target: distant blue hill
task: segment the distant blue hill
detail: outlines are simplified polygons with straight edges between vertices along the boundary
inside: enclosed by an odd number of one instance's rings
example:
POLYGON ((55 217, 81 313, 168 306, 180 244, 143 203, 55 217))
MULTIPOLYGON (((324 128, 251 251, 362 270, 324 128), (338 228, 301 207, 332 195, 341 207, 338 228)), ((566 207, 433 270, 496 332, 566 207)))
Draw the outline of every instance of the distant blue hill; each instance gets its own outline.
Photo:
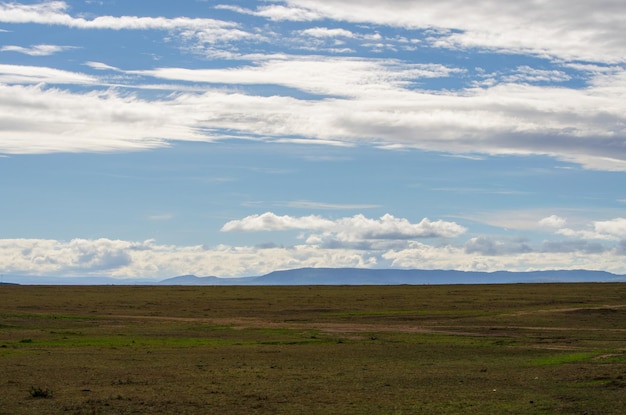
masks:
POLYGON ((272 272, 263 276, 238 278, 202 277, 191 275, 180 276, 159 281, 159 285, 388 285, 411 284, 417 285, 430 284, 483 284, 569 282, 626 282, 626 275, 618 275, 602 271, 572 270, 539 271, 527 272, 509 272, 505 271, 489 272, 472 272, 448 270, 409 270, 387 269, 333 268, 302 268, 296 269, 272 272))
POLYGON ((494 272, 483 272, 444 270, 417 270, 342 268, 301 268, 292 270, 276 271, 260 276, 229 278, 210 276, 184 275, 157 281, 148 278, 136 279, 119 279, 107 277, 17 276, 4 275, 2 282, 6 283, 38 285, 186 285, 193 286, 260 285, 264 286, 279 285, 383 285, 468 284, 546 283, 551 282, 563 283, 580 282, 626 282, 626 275, 619 275, 601 271, 577 270, 566 270, 519 272, 498 271, 494 272))

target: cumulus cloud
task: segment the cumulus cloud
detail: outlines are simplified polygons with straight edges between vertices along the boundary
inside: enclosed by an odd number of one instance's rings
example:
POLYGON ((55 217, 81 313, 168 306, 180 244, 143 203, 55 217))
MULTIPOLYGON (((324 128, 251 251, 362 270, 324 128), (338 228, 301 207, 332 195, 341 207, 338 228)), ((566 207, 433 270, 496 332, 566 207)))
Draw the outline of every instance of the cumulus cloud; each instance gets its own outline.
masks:
POLYGON ((201 245, 183 246, 160 244, 153 240, 131 241, 107 239, 77 239, 66 241, 47 239, 0 239, 0 271, 5 274, 85 276, 94 275, 122 278, 140 277, 160 279, 183 274, 210 275, 229 277, 264 274, 275 270, 305 267, 331 267, 453 269, 469 271, 496 271, 500 270, 525 271, 544 269, 599 269, 626 275, 626 239, 612 247, 584 241, 564 241, 546 242, 534 249, 527 249, 524 239, 503 238, 483 236, 471 239, 464 247, 447 244, 429 244, 411 239, 398 245, 369 243, 358 248, 345 244, 339 249, 318 244, 301 244, 290 246, 281 246, 271 243, 254 246, 237 246, 219 245, 211 247, 201 245))
POLYGON ((618 238, 626 238, 626 218, 616 218, 611 220, 605 221, 598 221, 594 222, 594 228, 596 232, 603 234, 611 235, 618 238))
POLYGON ((286 216, 279 216, 271 212, 267 212, 259 215, 252 215, 239 220, 233 220, 226 223, 221 229, 222 232, 244 231, 248 232, 255 231, 276 231, 300 229, 318 230, 331 227, 333 222, 315 215, 299 217, 286 216))
POLYGON ((556 215, 552 215, 544 218, 539 221, 539 225, 543 227, 554 228, 560 228, 564 226, 567 220, 556 215))
POLYGON ((401 241, 420 238, 454 238, 464 233, 467 229, 455 223, 440 220, 431 222, 427 217, 423 219, 418 223, 412 223, 406 219, 387 214, 377 219, 368 218, 361 214, 333 220, 326 219, 315 215, 296 217, 286 215, 280 216, 270 212, 259 215, 252 215, 239 220, 234 220, 227 223, 222 227, 222 232, 246 231, 306 230, 314 232, 305 239, 307 243, 331 248, 342 248, 347 246, 360 249, 369 249, 375 245, 379 247, 384 246, 374 241, 401 241))
POLYGON ((623 254, 616 249, 602 249, 582 251, 578 249, 533 250, 526 252, 500 252, 496 255, 491 255, 490 251, 484 252, 475 251, 470 253, 463 247, 458 247, 450 245, 442 246, 434 246, 418 242, 413 240, 408 247, 397 250, 389 250, 382 255, 383 259, 389 261, 392 266, 404 268, 439 269, 456 269, 468 271, 485 271, 489 272, 501 270, 523 271, 563 269, 586 269, 593 270, 597 269, 622 274, 626 273, 623 254))
POLYGON ((70 273, 108 273, 120 268, 130 265, 132 261, 130 252, 142 245, 125 241, 102 239, 93 240, 75 239, 68 242, 63 242, 52 240, 24 239, 5 239, 0 241, 0 255, 4 260, 5 265, 4 272, 15 272, 35 274, 52 274, 58 271, 62 271, 70 273), (11 255, 11 260, 6 263, 7 255, 11 255))
POLYGON ((368 253, 351 250, 324 250, 314 246, 298 245, 290 247, 237 247, 221 245, 210 248, 202 245, 180 246, 158 244, 152 240, 134 242, 102 238, 93 240, 77 239, 66 241, 42 239, 0 239, 0 260, 3 274, 84 276, 89 275, 106 275, 119 278, 139 277, 160 279, 183 274, 212 275, 227 277, 264 274, 278 269, 302 267, 370 267, 375 265, 376 258, 368 253))
POLYGON ((585 228, 581 229, 561 228, 554 231, 558 234, 572 238, 576 238, 588 240, 591 239, 615 241, 626 238, 626 219, 622 218, 614 218, 614 219, 602 221, 594 221, 585 228))

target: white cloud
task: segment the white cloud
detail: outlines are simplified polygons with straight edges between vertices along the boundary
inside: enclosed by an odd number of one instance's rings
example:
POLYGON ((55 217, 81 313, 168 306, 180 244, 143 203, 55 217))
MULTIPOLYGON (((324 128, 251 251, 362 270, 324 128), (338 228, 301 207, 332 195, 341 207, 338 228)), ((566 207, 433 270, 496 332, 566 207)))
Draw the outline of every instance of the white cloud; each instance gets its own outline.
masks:
POLYGON ((37 84, 41 83, 54 84, 96 84, 96 78, 84 74, 45 67, 17 65, 12 65, 0 64, 0 83, 11 84, 37 84))
MULTIPOLYGON (((602 66, 586 65, 593 75, 586 89, 525 85, 519 82, 564 81, 570 76, 559 70, 540 70, 521 65, 505 82, 484 88, 439 92, 416 89, 422 79, 463 74, 463 70, 436 64, 410 64, 394 59, 339 58, 261 54, 244 58, 254 60, 250 65, 215 69, 158 68, 124 72, 133 77, 131 88, 186 90, 178 85, 142 84, 142 76, 162 80, 227 85, 238 93, 225 90, 173 95, 162 100, 133 102, 134 106, 142 105, 144 120, 123 118, 117 107, 121 100, 104 99, 100 93, 41 92, 37 99, 73 95, 74 101, 93 106, 80 108, 73 119, 68 112, 45 101, 39 114, 32 108, 27 118, 12 110, 0 120, 0 130, 13 131, 11 126, 19 125, 19 134, 14 137, 0 137, 0 151, 29 152, 41 136, 52 137, 63 131, 62 139, 36 151, 103 151, 150 147, 158 140, 212 140, 223 130, 243 136, 270 137, 277 140, 297 140, 301 143, 344 144, 371 143, 386 149, 409 147, 460 154, 488 154, 547 155, 595 170, 626 171, 626 148, 621 144, 626 134, 626 71, 618 64, 605 71, 602 66), (105 114, 117 113, 118 130, 127 129, 136 137, 117 133, 103 146, 78 146, 88 128, 99 132, 98 112, 105 114), (247 85, 280 85, 325 97, 314 101, 284 96, 263 97, 245 93, 247 85), (154 114, 162 115, 166 108, 171 114, 168 125, 151 130, 134 128, 139 123, 153 123, 154 114), (50 120, 62 113, 65 118, 62 126, 50 120), (49 122, 32 124, 33 114, 49 122)), ((589 23, 567 8, 567 13, 552 4, 533 8, 522 2, 501 5, 485 0, 469 7, 454 0, 380 3, 340 0, 335 4, 295 0, 250 11, 231 6, 218 6, 236 11, 253 13, 303 10, 332 19, 431 28, 433 38, 458 46, 452 36, 473 36, 482 30, 503 33, 503 43, 527 23, 552 30, 560 29, 588 37, 606 39, 605 43, 583 43, 577 47, 603 54, 602 45, 610 49, 611 61, 623 62, 623 54, 615 53, 612 44, 622 45, 622 36, 602 37, 605 31, 613 31, 624 15, 623 8, 609 0, 603 0, 601 5, 575 5, 576 13, 594 8, 589 23), (500 17, 487 25, 484 15, 500 17), (536 22, 531 17, 542 14, 536 22), (553 20, 557 26, 547 26, 553 20)), ((180 30, 182 35, 208 43, 238 40, 260 34, 243 32, 237 24, 209 19, 104 16, 89 20, 68 14, 69 6, 64 1, 34 4, 0 3, 0 21, 54 24, 84 28, 180 30)), ((89 75, 43 67, 0 65, 0 83, 13 84, 97 85, 101 81, 89 75)), ((560 52, 551 49, 553 37, 542 38, 545 44, 533 34, 516 40, 533 44, 507 47, 556 55, 560 52)), ((350 31, 316 26, 305 31, 314 36, 349 36, 350 31)), ((89 62, 85 65, 98 70, 119 70, 103 63, 89 62)), ((120 108, 130 108, 130 100, 126 100, 120 108)))
POLYGON ((158 17, 124 16, 100 16, 90 19, 75 17, 68 13, 70 7, 65 1, 49 1, 36 4, 0 3, 0 22, 9 23, 33 23, 47 25, 58 25, 73 28, 89 30, 153 30, 176 31, 185 38, 193 38, 202 43, 212 43, 229 42, 248 38, 257 40, 265 38, 258 34, 246 32, 240 29, 237 23, 207 18, 198 18, 178 17, 174 18, 158 17))
POLYGON ((9 23, 34 23, 52 25, 61 25, 78 29, 145 30, 153 29, 160 30, 189 29, 206 30, 213 28, 224 28, 237 26, 237 24, 213 19, 179 17, 175 18, 155 17, 121 16, 100 16, 90 20, 80 17, 74 17, 66 12, 71 8, 65 1, 48 1, 36 4, 0 3, 0 22, 9 23))
POLYGON ((345 29, 337 28, 332 29, 324 27, 316 27, 303 30, 299 32, 300 34, 320 38, 325 38, 346 37, 350 38, 355 36, 351 31, 345 29))
POLYGON ((468 3, 461 0, 446 0, 434 2, 427 0, 392 0, 385 2, 370 0, 339 0, 331 2, 321 2, 317 0, 285 0, 286 7, 299 10, 313 17, 360 23, 370 23, 420 29, 434 29, 431 42, 441 47, 454 48, 479 48, 518 53, 557 57, 561 59, 602 62, 625 62, 626 40, 622 34, 626 19, 626 8, 621 0, 603 0, 573 3, 567 0, 557 0, 538 4, 529 0, 503 3, 491 0, 481 0, 468 3))
POLYGON ((556 215, 552 215, 544 218, 539 221, 539 225, 543 227, 554 228, 560 228, 564 226, 567 220, 556 215))
POLYGON ((63 242, 52 240, 24 239, 5 239, 0 241, 0 255, 5 265, 3 271, 9 273, 14 272, 49 275, 59 271, 74 273, 107 273, 129 265, 132 261, 130 252, 141 245, 124 241, 103 239, 93 240, 77 239, 67 242, 63 242))
POLYGON ((616 219, 601 221, 594 221, 585 229, 574 229, 566 228, 558 229, 556 233, 573 238, 607 240, 615 240, 626 239, 626 219, 622 218, 614 218, 616 219))
MULTIPOLYGON (((207 82, 237 86, 260 84, 280 85, 322 95, 325 99, 307 100, 278 95, 267 97, 215 89, 200 93, 179 93, 160 100, 145 101, 113 92, 74 93, 67 91, 0 86, 0 104, 4 109, 0 129, 13 131, 11 126, 21 126, 15 136, 0 135, 0 152, 29 152, 42 135, 57 138, 48 140, 48 151, 103 151, 137 149, 154 145, 156 140, 211 140, 219 136, 219 131, 237 132, 238 136, 268 137, 290 140, 315 140, 320 143, 374 143, 386 148, 409 147, 460 154, 541 154, 580 164, 589 169, 626 171, 626 150, 619 138, 626 136, 626 71, 599 75, 588 88, 580 90, 512 84, 454 92, 439 93, 412 89, 412 83, 424 77, 443 77, 457 70, 440 65, 413 65, 387 59, 375 60, 307 56, 264 59, 256 65, 222 69, 193 70, 181 68, 159 68, 147 71, 127 71, 129 75, 154 77, 171 81, 207 82), (76 141, 84 141, 88 131, 90 137, 110 138, 105 146, 78 146, 76 141)), ((99 84, 93 76, 43 67, 0 65, 0 83, 99 84)), ((100 70, 105 66, 91 63, 100 70)), ((38 152, 47 152, 45 145, 38 152)))
MULTIPOLYGON (((523 66, 490 87, 438 92, 418 89, 420 80, 464 74, 464 70, 437 64, 412 64, 392 59, 340 58, 320 56, 240 55, 229 50, 230 57, 252 60, 251 64, 228 68, 194 69, 165 67, 148 70, 125 71, 129 88, 170 89, 178 93, 153 101, 111 97, 114 93, 13 89, 2 88, 0 106, 9 109, 0 116, 0 130, 14 132, 15 136, 0 136, 0 152, 101 151, 140 149, 166 144, 166 140, 214 140, 224 131, 240 137, 268 137, 281 141, 345 145, 367 143, 386 149, 415 148, 459 154, 518 155, 543 154, 595 170, 626 171, 626 149, 622 144, 626 131, 626 70, 620 65, 585 64, 591 77, 587 88, 581 89, 523 84, 528 82, 565 81, 570 76, 559 70, 544 70, 523 66), (246 87, 256 85, 284 86, 324 97, 316 100, 296 99, 281 91, 270 97, 246 94, 246 87), (192 93, 190 85, 144 84, 144 78, 231 87, 215 91, 204 85, 202 93, 192 93), (60 96, 82 105, 73 112, 58 106, 60 96), (101 145, 86 145, 86 132, 90 130, 101 145), (168 125, 155 126, 155 116, 165 115, 168 125), (116 126, 104 125, 113 113, 116 126), (28 110, 22 113, 11 108, 24 105, 28 110), (25 96, 16 98, 16 91, 25 91, 25 96), (125 118, 122 109, 132 115, 125 118)), ((457 0, 437 2, 392 0, 390 4, 344 0, 331 3, 305 0, 294 0, 250 10, 229 6, 217 7, 279 19, 330 19, 429 29, 433 42, 447 42, 453 48, 484 36, 483 47, 550 55, 568 59, 563 48, 597 55, 596 62, 623 62, 625 46, 621 34, 624 6, 611 0, 565 7, 561 0, 535 8, 523 1, 504 4, 484 0, 470 6, 457 0), (545 31, 560 31, 562 36, 538 36, 530 29, 535 28, 545 31), (528 31, 527 36, 520 36, 519 30, 528 31)), ((264 37, 257 33, 246 33, 235 23, 206 19, 121 16, 105 16, 89 19, 70 15, 68 3, 56 1, 33 4, 0 3, 0 21, 64 25, 77 28, 144 29, 179 30, 182 36, 208 43, 264 37)), ((103 85, 95 76, 43 67, 0 65, 0 83, 10 84, 103 85)), ((316 26, 305 31, 314 36, 349 36, 352 31, 316 26)), ((120 71, 104 63, 86 62, 91 69, 120 71)), ((384 41, 380 34, 370 35, 375 42, 384 41)))
POLYGON ((307 241, 311 243, 326 243, 330 240, 334 243, 356 243, 372 240, 405 240, 415 238, 425 238, 442 237, 451 238, 459 236, 465 232, 465 228, 453 222, 448 222, 440 220, 434 221, 424 218, 418 223, 412 223, 403 218, 397 218, 387 213, 378 219, 371 219, 359 214, 354 216, 331 220, 314 215, 300 217, 284 216, 279 216, 269 211, 260 215, 254 215, 238 220, 234 220, 227 223, 222 227, 222 232, 243 231, 263 231, 296 230, 322 231, 324 233, 310 236, 307 241))
POLYGON ((550 252, 539 250, 533 250, 525 252, 501 250, 496 252, 490 251, 484 252, 476 251, 468 252, 464 247, 444 246, 433 246, 413 241, 408 248, 399 250, 389 250, 382 255, 383 259, 390 261, 392 266, 404 268, 439 269, 454 269, 468 271, 484 271, 489 272, 502 270, 517 271, 549 270, 560 269, 576 269, 603 270, 620 274, 626 274, 626 268, 623 255, 617 249, 605 249, 592 252, 577 250, 562 250, 558 252, 550 252))
POLYGON ((219 5, 215 7, 219 9, 230 10, 239 13, 263 17, 276 21, 311 21, 321 19, 322 15, 310 9, 305 8, 291 7, 280 5, 261 6, 255 10, 247 9, 242 7, 227 5, 219 5))
POLYGON ((104 70, 119 71, 120 69, 101 62, 89 61, 84 63, 86 64, 85 65, 92 68, 93 69, 100 70, 104 70))
POLYGON ((272 248, 236 247, 221 245, 211 248, 199 245, 191 246, 178 246, 158 244, 151 240, 136 242, 105 239, 94 240, 76 239, 68 241, 33 239, 0 239, 0 262, 2 266, 1 273, 8 274, 81 276, 90 275, 105 275, 120 278, 142 277, 160 279, 184 274, 213 275, 226 277, 252 275, 259 275, 279 269, 302 267, 367 267, 375 265, 375 258, 366 253, 349 250, 322 250, 316 247, 300 245, 287 248, 276 247, 272 248))
POLYGON ((316 230, 328 228, 333 226, 333 222, 316 215, 302 216, 304 217, 279 216, 271 212, 267 212, 259 215, 252 215, 239 220, 233 220, 226 223, 221 229, 222 232, 245 231, 245 232, 258 231, 276 231, 300 229, 316 230))
MULTIPOLYGON (((345 247, 326 247, 316 244, 303 244, 285 247, 268 244, 264 247, 218 245, 211 248, 203 245, 183 246, 160 244, 153 240, 138 242, 107 239, 76 239, 69 241, 42 239, 0 239, 0 272, 6 274, 83 276, 94 275, 127 278, 135 277, 160 279, 184 274, 209 275, 228 277, 264 274, 275 270, 305 267, 334 267, 448 269, 471 271, 526 271, 542 269, 597 269, 626 275, 624 240, 616 246, 606 246, 584 241, 561 241, 549 242, 530 250, 522 239, 482 237, 482 242, 472 237, 466 246, 436 245, 410 240, 396 246, 372 245, 368 249, 345 247)), ((380 220, 374 227, 379 229, 384 226, 380 220)))
POLYGON ((170 80, 246 85, 264 84, 288 86, 312 93, 334 96, 370 96, 375 92, 397 90, 419 79, 445 77, 463 70, 438 64, 409 64, 392 59, 340 58, 321 56, 271 56, 260 60, 257 64, 232 68, 214 69, 158 68, 151 70, 128 71, 129 74, 141 75, 170 80))
POLYGON ((21 53, 32 56, 48 56, 60 52, 75 48, 71 46, 50 45, 46 44, 41 44, 39 45, 35 45, 28 48, 19 46, 11 45, 3 46, 0 51, 5 52, 16 52, 21 53))
POLYGON ((58 152, 80 152, 131 151, 166 146, 165 138, 171 137, 194 140, 200 137, 190 126, 194 123, 184 118, 193 116, 192 112, 176 107, 185 106, 184 102, 174 100, 160 105, 140 100, 133 96, 121 96, 111 91, 77 94, 55 89, 44 89, 39 86, 10 86, 0 84, 0 153, 11 154, 28 154, 58 152))
POLYGON ((609 235, 612 235, 619 238, 626 238, 626 218, 616 218, 611 220, 605 221, 598 221, 594 222, 594 228, 596 232, 609 235))
POLYGON ((564 72, 559 70, 542 70, 526 66, 520 66, 515 70, 513 74, 503 77, 504 81, 509 82, 562 82, 570 80, 572 78, 564 72))
MULTIPOLYGON (((223 128, 256 130, 269 135, 291 135, 331 140, 378 142, 382 145, 402 146, 455 153, 512 154, 541 154, 580 164, 589 169, 616 171, 626 170, 626 150, 616 138, 626 136, 626 101, 622 99, 626 89, 626 72, 601 75, 585 90, 514 84, 503 84, 452 93, 436 93, 409 88, 412 82, 424 77, 443 77, 456 70, 439 65, 407 65, 391 60, 373 60, 342 58, 304 58, 272 59, 253 66, 228 69, 192 70, 177 68, 161 68, 133 73, 165 79, 233 84, 277 84, 331 97, 336 96, 345 98, 306 102, 289 100, 289 111, 276 107, 281 98, 274 97, 270 106, 246 106, 247 112, 237 122, 226 113, 218 122, 223 128)), ((249 97, 250 104, 260 99, 249 97)))

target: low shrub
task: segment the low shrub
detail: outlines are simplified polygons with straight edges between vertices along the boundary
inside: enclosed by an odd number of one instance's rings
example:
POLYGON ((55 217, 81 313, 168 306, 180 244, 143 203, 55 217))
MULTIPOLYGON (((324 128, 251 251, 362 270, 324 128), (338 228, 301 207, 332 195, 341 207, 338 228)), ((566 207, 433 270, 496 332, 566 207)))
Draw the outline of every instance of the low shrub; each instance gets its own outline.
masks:
POLYGON ((32 398, 51 398, 53 394, 51 390, 47 388, 44 388, 31 386, 29 393, 32 398))

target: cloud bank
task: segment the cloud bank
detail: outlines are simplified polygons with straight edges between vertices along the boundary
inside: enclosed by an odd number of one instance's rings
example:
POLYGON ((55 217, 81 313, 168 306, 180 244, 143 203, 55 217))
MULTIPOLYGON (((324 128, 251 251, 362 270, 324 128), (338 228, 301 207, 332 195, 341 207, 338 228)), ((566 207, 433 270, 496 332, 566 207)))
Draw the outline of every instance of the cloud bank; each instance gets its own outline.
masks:
MULTIPOLYGON (((467 230, 454 222, 422 220, 417 224, 388 214, 376 219, 359 216, 330 219, 314 215, 295 217, 268 212, 227 222, 222 228, 223 232, 261 232, 304 231, 299 243, 287 246, 270 243, 257 246, 180 246, 159 244, 154 239, 140 242, 106 239, 75 239, 68 241, 44 239, 0 239, 0 260, 5 274, 86 276, 91 275, 108 275, 120 278, 144 277, 159 279, 183 274, 210 275, 226 277, 259 275, 280 269, 307 267, 334 267, 452 269, 472 271, 495 271, 499 270, 524 271, 544 269, 599 269, 626 275, 626 218, 592 222, 584 226, 596 233, 586 234, 582 228, 566 236, 555 228, 555 239, 535 243, 525 238, 482 235, 461 239, 467 230)), ((564 222, 551 218, 558 225, 564 222)))

